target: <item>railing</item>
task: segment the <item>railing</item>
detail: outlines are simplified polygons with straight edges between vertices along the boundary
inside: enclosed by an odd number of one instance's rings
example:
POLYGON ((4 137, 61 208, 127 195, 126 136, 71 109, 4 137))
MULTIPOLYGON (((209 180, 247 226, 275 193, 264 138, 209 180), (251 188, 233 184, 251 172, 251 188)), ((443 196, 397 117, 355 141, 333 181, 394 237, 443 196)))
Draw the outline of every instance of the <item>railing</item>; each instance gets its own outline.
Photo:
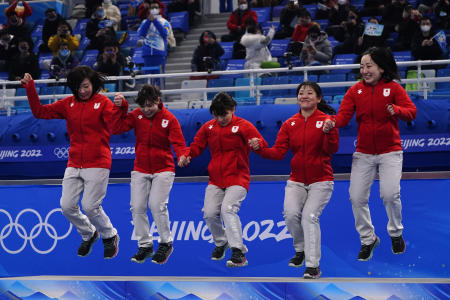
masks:
MULTIPOLYGON (((151 74, 131 76, 114 76, 108 77, 108 81, 137 80, 143 80, 149 83, 158 78, 162 79, 179 77, 186 78, 193 76, 222 75, 244 74, 250 77, 250 84, 246 86, 215 87, 209 88, 192 88, 161 90, 163 95, 183 94, 192 93, 203 93, 203 98, 198 100, 207 101, 207 93, 225 91, 250 91, 250 96, 256 98, 256 105, 260 105, 260 91, 265 90, 278 89, 289 89, 296 88, 299 84, 259 85, 255 84, 257 77, 268 73, 282 73, 291 74, 303 72, 304 80, 308 79, 309 72, 326 70, 349 69, 357 69, 361 66, 358 64, 343 64, 341 65, 332 65, 303 67, 263 69, 239 70, 204 72, 172 73, 168 74, 151 74)), ((417 68, 418 77, 414 79, 402 79, 400 83, 405 84, 412 83, 418 84, 419 90, 423 95, 426 100, 428 89, 424 83, 450 82, 450 77, 420 77, 422 66, 450 64, 450 59, 446 60, 397 62, 398 67, 408 67, 413 66, 417 68)), ((6 86, 20 86, 20 81, 14 81, 0 80, 1 89, 0 109, 4 109, 10 116, 13 101, 18 100, 26 100, 27 96, 6 96, 6 86)), ((352 86, 357 81, 344 81, 342 82, 319 82, 320 87, 341 87, 352 86)), ((54 94, 52 95, 40 95, 40 100, 50 99, 57 100, 73 94, 54 94)), ((56 80, 54 79, 43 79, 41 80, 35 80, 35 83, 66 83, 65 79, 56 80)), ((125 91, 121 93, 125 96, 136 96, 139 91, 125 91)), ((109 97, 114 96, 115 92, 102 93, 109 97)))

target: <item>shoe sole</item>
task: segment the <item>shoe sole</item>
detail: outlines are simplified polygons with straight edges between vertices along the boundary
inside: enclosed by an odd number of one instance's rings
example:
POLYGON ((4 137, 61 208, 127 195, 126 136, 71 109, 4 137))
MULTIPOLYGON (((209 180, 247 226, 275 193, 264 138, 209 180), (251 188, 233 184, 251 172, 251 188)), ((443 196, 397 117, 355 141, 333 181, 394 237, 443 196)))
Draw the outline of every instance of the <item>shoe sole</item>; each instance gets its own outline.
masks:
POLYGON ((151 258, 154 254, 154 252, 151 253, 144 258, 143 260, 139 260, 133 257, 132 256, 131 261, 137 263, 141 264, 145 262, 148 258, 151 258))
POLYGON ((319 274, 315 275, 305 274, 303 276, 304 279, 316 279, 320 278, 320 277, 322 273, 323 272, 319 271, 319 274))
POLYGON ((231 268, 238 267, 243 267, 248 265, 248 261, 246 260, 242 263, 235 263, 230 260, 229 260, 226 262, 226 266, 231 268))
POLYGON ((296 268, 301 268, 299 267, 303 266, 304 262, 304 260, 302 263, 297 265, 292 263, 289 263, 288 266, 296 268))
POLYGON ((82 255, 78 254, 79 257, 85 257, 89 255, 91 253, 94 243, 98 241, 100 237, 99 238, 99 234, 97 234, 97 236, 94 241, 93 241, 89 250, 87 253, 88 254, 82 255))
POLYGON ((374 247, 373 247, 371 252, 368 258, 366 259, 362 259, 358 258, 359 261, 367 261, 371 259, 372 258, 374 249, 378 247, 380 244, 380 240, 377 236, 377 241, 375 243, 374 247))
POLYGON ((222 256, 219 258, 211 257, 211 260, 217 261, 222 260, 225 258, 226 252, 229 248, 229 247, 228 243, 224 251, 222 256))
POLYGON ((161 262, 158 262, 152 259, 152 261, 153 263, 161 265, 166 263, 168 260, 170 256, 173 252, 173 245, 165 260, 161 262))
POLYGON ((116 251, 115 252, 112 256, 104 257, 104 259, 111 259, 117 256, 117 255, 119 251, 119 244, 120 238, 118 234, 117 233, 117 238, 115 242, 116 251))

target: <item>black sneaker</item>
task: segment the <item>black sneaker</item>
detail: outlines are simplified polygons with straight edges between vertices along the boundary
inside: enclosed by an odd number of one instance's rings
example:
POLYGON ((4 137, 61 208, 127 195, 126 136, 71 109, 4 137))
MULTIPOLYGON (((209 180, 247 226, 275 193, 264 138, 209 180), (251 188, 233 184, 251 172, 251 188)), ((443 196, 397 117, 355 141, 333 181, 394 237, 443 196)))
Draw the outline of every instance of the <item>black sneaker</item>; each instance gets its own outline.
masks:
POLYGON ((119 241, 119 237, 117 233, 116 235, 112 237, 107 239, 103 239, 104 249, 104 258, 106 259, 110 259, 115 257, 118 253, 119 249, 118 245, 119 241))
POLYGON ((289 262, 289 266, 293 267, 297 267, 297 268, 302 266, 304 262, 305 255, 304 252, 296 252, 294 257, 291 258, 289 262))
POLYGON ((303 277, 305 279, 316 279, 320 278, 320 277, 322 273, 319 267, 313 268, 315 267, 306 267, 303 277))
POLYGON ((152 261, 153 262, 158 264, 162 264, 166 263, 169 257, 172 253, 173 251, 173 247, 171 243, 160 243, 157 251, 155 255, 153 256, 152 261))
POLYGON ((248 262, 245 255, 240 249, 236 248, 231 248, 232 252, 232 254, 231 259, 226 262, 227 267, 238 267, 247 266, 248 264, 248 262))
POLYGON ((404 253, 406 249, 406 245, 403 239, 402 235, 398 236, 400 237, 391 237, 392 245, 392 252, 395 254, 400 254, 404 253))
POLYGON ((152 246, 148 247, 139 247, 138 251, 131 259, 131 261, 139 263, 144 263, 146 259, 153 256, 154 255, 154 251, 152 246))
POLYGON ((89 255, 92 249, 93 244, 99 239, 99 235, 97 231, 95 231, 93 235, 89 240, 85 241, 83 240, 79 248, 78 249, 78 256, 83 257, 89 255))
POLYGON ((229 249, 229 245, 227 242, 225 245, 221 246, 216 246, 212 253, 211 258, 213 260, 222 260, 225 256, 226 250, 229 249))
POLYGON ((358 260, 361 261, 367 261, 371 259, 373 254, 373 250, 380 244, 380 241, 378 237, 377 236, 375 240, 372 244, 368 245, 362 245, 360 251, 358 255, 358 260))

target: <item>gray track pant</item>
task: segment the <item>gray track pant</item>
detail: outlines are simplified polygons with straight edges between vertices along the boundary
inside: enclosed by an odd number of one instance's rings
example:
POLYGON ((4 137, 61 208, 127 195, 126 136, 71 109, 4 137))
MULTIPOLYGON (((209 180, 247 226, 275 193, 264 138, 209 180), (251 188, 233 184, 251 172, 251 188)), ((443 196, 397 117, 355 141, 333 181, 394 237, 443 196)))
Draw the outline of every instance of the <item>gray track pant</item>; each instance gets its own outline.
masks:
POLYGON ((206 188, 203 211, 205 221, 213 237, 214 242, 216 246, 223 246, 228 242, 231 248, 239 248, 243 253, 247 253, 247 249, 243 242, 241 221, 238 215, 242 201, 244 200, 247 194, 247 190, 243 187, 237 185, 222 189, 214 185, 209 184, 206 188), (225 226, 223 229, 222 220, 225 226))
POLYGON ((138 241, 138 247, 149 247, 153 245, 153 240, 150 231, 149 221, 147 211, 149 207, 159 235, 159 243, 170 243, 173 241, 170 230, 169 212, 167 206, 169 199, 169 195, 172 188, 175 175, 175 172, 164 172, 152 174, 147 174, 136 171, 131 171, 131 198, 130 203, 133 221, 134 225, 135 235, 138 241))
POLYGON ((101 205, 106 193, 110 170, 103 168, 88 168, 84 169, 69 167, 66 168, 62 184, 62 196, 60 200, 60 204, 64 215, 77 229, 83 240, 89 240, 97 229, 103 239, 111 238, 117 234, 117 230, 112 225, 109 218, 105 213, 101 205), (83 195, 81 202, 82 208, 85 214, 82 213, 79 206, 79 200, 82 193, 83 195))
POLYGON ((402 174, 403 151, 396 151, 388 153, 376 155, 372 155, 355 152, 353 156, 349 190, 355 222, 355 226, 360 236, 361 243, 366 245, 371 244, 375 241, 375 234, 371 219, 370 212, 368 204, 371 186, 376 176, 378 168, 380 183, 380 197, 382 198, 388 217, 387 231, 391 237, 396 237, 401 235, 403 231, 400 194, 400 182, 402 174))
POLYGON ((333 181, 318 182, 308 185, 301 183, 288 180, 285 189, 284 209, 283 214, 287 227, 293 238, 293 244, 296 252, 305 252, 305 263, 307 267, 318 267, 321 256, 321 233, 319 219, 323 210, 329 201, 332 194, 334 183, 333 181))

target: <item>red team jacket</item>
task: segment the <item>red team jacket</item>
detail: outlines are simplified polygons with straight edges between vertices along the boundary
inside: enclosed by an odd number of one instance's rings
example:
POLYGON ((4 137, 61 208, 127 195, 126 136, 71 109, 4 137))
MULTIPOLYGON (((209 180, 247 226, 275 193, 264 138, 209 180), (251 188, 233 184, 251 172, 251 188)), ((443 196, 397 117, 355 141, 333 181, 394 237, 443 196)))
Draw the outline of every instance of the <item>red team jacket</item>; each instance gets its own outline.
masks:
POLYGON ((250 181, 249 159, 250 149, 248 142, 249 139, 256 137, 260 139, 263 146, 267 146, 267 144, 257 129, 248 121, 234 115, 231 121, 226 127, 221 127, 215 119, 206 122, 199 130, 189 148, 186 156, 198 157, 208 145, 211 153, 211 160, 208 166, 209 179, 209 183, 217 186, 220 188, 226 188, 235 185, 242 186, 248 190, 250 181))
POLYGON ((368 85, 361 81, 350 88, 345 95, 343 99, 336 117, 336 127, 343 127, 350 121, 356 110, 356 121, 358 124, 358 133, 356 151, 367 154, 380 154, 402 150, 398 123, 398 119, 405 121, 410 121, 416 118, 417 110, 407 93, 399 84, 393 81, 387 83, 383 78, 374 86, 368 85), (392 104, 396 113, 392 117, 387 111, 386 106, 392 104))
POLYGON ((69 158, 67 167, 84 168, 105 168, 110 169, 111 165, 111 152, 109 144, 111 133, 112 110, 114 105, 110 99, 105 96, 99 94, 95 94, 87 101, 77 101, 74 96, 70 96, 51 104, 42 105, 40 101, 33 80, 26 85, 22 85, 26 88, 29 103, 33 114, 36 118, 47 119, 66 119, 67 130, 70 140, 69 158))
POLYGON ((314 113, 306 119, 300 112, 291 117, 283 123, 277 136, 274 146, 270 148, 262 148, 256 152, 263 157, 278 160, 282 160, 290 149, 293 155, 291 162, 291 169, 290 180, 303 183, 307 185, 317 182, 326 181, 332 181, 334 178, 331 163, 331 155, 338 151, 339 141, 339 136, 337 128, 333 128, 327 135, 323 131, 323 124, 326 119, 330 119, 330 116, 316 109, 314 113))
POLYGON ((167 171, 175 172, 174 158, 172 153, 171 144, 178 158, 185 153, 186 149, 185 140, 179 123, 176 117, 161 104, 161 110, 154 115, 152 119, 146 117, 138 107, 127 114, 128 108, 128 103, 124 100, 122 106, 114 108, 115 120, 114 133, 122 133, 134 128, 136 138, 135 149, 136 157, 134 163, 134 170, 148 174, 152 174, 167 171))
POLYGON ((250 9, 248 9, 242 16, 240 21, 238 16, 236 12, 231 13, 227 21, 227 28, 229 29, 230 33, 238 29, 238 26, 245 29, 246 25, 246 21, 250 18, 254 20, 256 24, 257 23, 258 23, 257 19, 258 19, 256 12, 250 9))

